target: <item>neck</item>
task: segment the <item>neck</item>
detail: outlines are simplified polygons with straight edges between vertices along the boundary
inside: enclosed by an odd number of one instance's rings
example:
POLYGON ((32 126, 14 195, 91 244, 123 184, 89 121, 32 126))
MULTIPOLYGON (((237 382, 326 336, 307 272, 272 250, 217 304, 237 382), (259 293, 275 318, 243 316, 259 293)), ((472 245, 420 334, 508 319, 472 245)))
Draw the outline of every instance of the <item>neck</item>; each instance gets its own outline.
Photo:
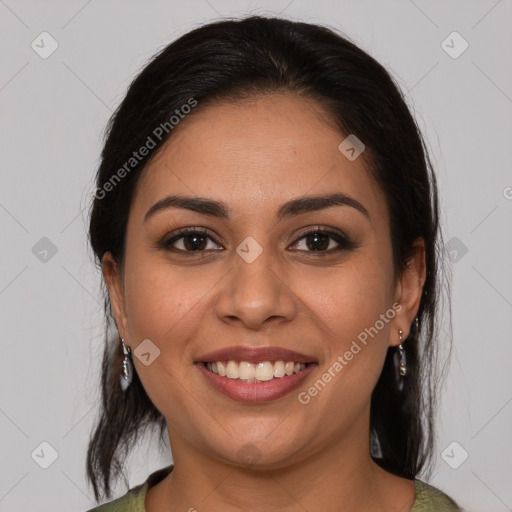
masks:
MULTIPOLYGON (((353 432, 334 443, 330 441, 309 456, 296 455, 292 463, 283 464, 280 468, 264 469, 239 467, 205 454, 189 444, 175 432, 168 431, 173 442, 172 447, 174 462, 174 470, 162 483, 158 500, 152 498, 151 505, 158 504, 158 510, 172 510, 224 512, 252 511, 263 510, 270 512, 299 512, 320 510, 324 512, 397 510, 408 511, 413 502, 415 494, 413 482, 391 475, 380 468, 370 457, 369 436, 362 436, 360 426, 354 425, 353 432)), ((147 502, 147 512, 152 511, 147 502)))

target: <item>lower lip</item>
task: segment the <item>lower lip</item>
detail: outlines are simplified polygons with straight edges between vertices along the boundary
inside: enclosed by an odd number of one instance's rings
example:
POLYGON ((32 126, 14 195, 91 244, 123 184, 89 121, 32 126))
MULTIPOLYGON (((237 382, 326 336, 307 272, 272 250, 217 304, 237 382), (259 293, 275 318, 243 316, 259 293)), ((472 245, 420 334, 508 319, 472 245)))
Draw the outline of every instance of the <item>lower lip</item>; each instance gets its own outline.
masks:
POLYGON ((314 363, 308 364, 304 370, 299 373, 274 379, 270 381, 257 383, 246 383, 218 375, 208 370, 203 363, 196 363, 196 365, 206 378, 215 388, 234 400, 253 403, 271 401, 286 395, 298 387, 302 381, 306 378, 317 365, 314 363))

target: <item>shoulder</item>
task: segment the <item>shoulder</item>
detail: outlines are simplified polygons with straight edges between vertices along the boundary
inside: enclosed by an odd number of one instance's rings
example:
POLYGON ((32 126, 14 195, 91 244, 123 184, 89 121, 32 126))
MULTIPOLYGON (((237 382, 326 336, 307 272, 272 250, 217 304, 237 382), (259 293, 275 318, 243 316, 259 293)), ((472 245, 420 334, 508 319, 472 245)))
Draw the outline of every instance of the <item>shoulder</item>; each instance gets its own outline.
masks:
POLYGON ((87 512, 146 512, 145 505, 145 500, 148 490, 159 482, 172 471, 174 466, 172 464, 150 474, 145 482, 132 488, 124 495, 114 500, 86 511, 87 512))
POLYGON ((145 498, 148 486, 147 481, 145 483, 131 489, 124 495, 112 501, 89 510, 86 512, 145 512, 145 498))
POLYGON ((426 483, 419 480, 414 480, 416 491, 416 498, 410 512, 460 512, 461 510, 457 505, 453 499, 452 499, 440 490, 426 483))
POLYGON ((147 482, 129 490, 125 495, 112 501, 89 510, 86 512, 145 512, 145 496, 147 492, 147 482))

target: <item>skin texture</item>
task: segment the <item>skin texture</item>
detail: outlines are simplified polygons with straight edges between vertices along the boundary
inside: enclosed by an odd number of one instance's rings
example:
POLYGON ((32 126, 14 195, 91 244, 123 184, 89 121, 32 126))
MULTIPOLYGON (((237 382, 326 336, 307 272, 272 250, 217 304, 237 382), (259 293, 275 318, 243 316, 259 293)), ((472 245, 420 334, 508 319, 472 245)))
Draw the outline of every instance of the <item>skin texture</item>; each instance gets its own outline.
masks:
POLYGON ((414 254, 403 276, 394 276, 388 213, 384 194, 370 176, 361 157, 351 162, 337 149, 344 136, 329 122, 319 103, 288 93, 260 97, 241 103, 217 104, 197 110, 180 123, 170 139, 144 169, 130 209, 124 264, 119 267, 108 252, 103 259, 103 269, 120 335, 133 351, 142 340, 150 339, 161 352, 149 367, 133 356, 135 368, 151 400, 166 419, 176 469, 147 493, 146 507, 149 512, 169 510, 247 511, 313 511, 364 510, 408 511, 414 500, 414 483, 388 473, 371 461, 369 441, 370 396, 381 372, 388 347, 398 345, 400 328, 405 340, 418 309, 425 277, 424 244, 418 238, 414 254), (275 345, 314 356, 320 364, 296 390, 277 400, 256 404, 235 402, 214 389, 192 363, 202 354, 236 345, 257 347, 275 345), (298 401, 297 394, 309 388, 348 349, 359 333, 371 326, 398 301, 402 310, 305 406, 298 401), (337 206, 276 221, 276 212, 282 204, 294 198, 335 192, 345 193, 365 205, 370 219, 351 206, 337 206), (225 202, 232 212, 229 221, 177 208, 163 210, 144 222, 144 215, 156 202, 171 194, 205 197, 225 202), (174 241, 175 252, 161 248, 159 242, 184 227, 207 228, 213 239, 205 239, 205 253, 184 252, 187 238, 174 241), (330 251, 340 245, 329 237, 320 244, 326 255, 319 257, 313 241, 301 237, 306 230, 317 227, 338 229, 359 245, 353 250, 330 251), (249 235, 264 249, 261 255, 250 265, 235 252, 238 245, 249 235), (260 459, 248 469, 237 456, 248 442, 257 448, 260 459))

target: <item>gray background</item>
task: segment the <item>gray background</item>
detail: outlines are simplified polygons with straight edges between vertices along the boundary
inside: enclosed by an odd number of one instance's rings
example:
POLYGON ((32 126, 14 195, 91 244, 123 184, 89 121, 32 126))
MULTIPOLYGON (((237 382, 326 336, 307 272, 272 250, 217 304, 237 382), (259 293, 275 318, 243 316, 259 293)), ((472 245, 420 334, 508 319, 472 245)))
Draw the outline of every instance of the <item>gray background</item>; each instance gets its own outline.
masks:
MULTIPOLYGON (((402 87, 428 141, 440 183, 443 230, 453 273, 453 355, 438 423, 439 440, 435 472, 430 482, 454 496, 467 510, 496 511, 512 510, 512 381, 510 377, 512 312, 512 183, 510 143, 512 139, 511 1, 352 1, 304 0, 252 1, 219 0, 157 1, 28 1, 0 0, 0 148, 1 152, 0 221, 2 243, 0 273, 1 348, 0 369, 0 511, 57 511, 85 510, 93 506, 92 491, 86 486, 84 465, 87 439, 96 413, 103 326, 99 281, 86 240, 87 210, 100 153, 102 129, 138 70, 155 51, 191 28, 215 18, 256 13, 278 14, 299 20, 330 24, 346 33, 390 70, 402 87), (40 53, 52 48, 45 30, 58 42, 58 49, 45 60, 31 47, 32 41, 40 53), (455 35, 445 40, 455 30, 470 46, 459 56, 464 41, 455 35)), ((141 483, 151 472, 169 463, 146 437, 128 459, 131 486, 141 483)), ((120 483, 118 496, 126 491, 120 483)))

